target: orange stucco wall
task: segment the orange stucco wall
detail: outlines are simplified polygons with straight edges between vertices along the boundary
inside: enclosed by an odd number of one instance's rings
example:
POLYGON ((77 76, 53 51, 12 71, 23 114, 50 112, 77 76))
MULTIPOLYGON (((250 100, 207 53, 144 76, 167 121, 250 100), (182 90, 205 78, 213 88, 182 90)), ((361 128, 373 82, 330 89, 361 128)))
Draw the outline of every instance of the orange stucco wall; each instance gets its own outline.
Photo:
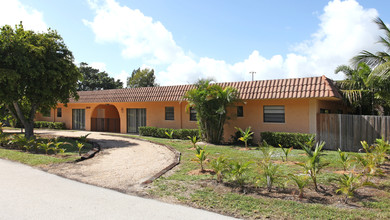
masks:
MULTIPOLYGON (((269 131, 315 133, 316 126, 316 116, 322 108, 331 109, 333 113, 340 109, 346 111, 341 101, 333 99, 324 100, 312 99, 274 99, 272 100, 249 100, 236 104, 243 106, 244 116, 240 117, 235 116, 237 111, 235 106, 228 109, 228 116, 230 119, 226 121, 224 129, 224 141, 230 141, 231 136, 236 132, 235 127, 239 127, 244 129, 251 125, 254 135, 254 142, 260 141, 260 132, 269 131), (263 108, 268 105, 281 105, 285 106, 285 123, 265 123, 263 120, 263 108)), ((130 102, 128 103, 90 103, 86 104, 80 103, 74 104, 70 104, 66 107, 61 104, 57 105, 62 109, 62 118, 56 117, 56 110, 52 110, 51 117, 44 117, 37 113, 36 120, 64 122, 69 130, 72 128, 72 109, 85 109, 85 122, 86 130, 91 130, 91 116, 96 117, 97 112, 96 108, 106 108, 106 117, 111 117, 117 118, 118 114, 120 119, 120 133, 127 133, 127 108, 146 108, 146 126, 152 126, 164 128, 197 128, 196 121, 190 121, 189 114, 185 111, 187 102, 130 102), (165 107, 174 107, 174 120, 165 120, 165 107), (112 113, 117 115, 107 115, 112 113)))

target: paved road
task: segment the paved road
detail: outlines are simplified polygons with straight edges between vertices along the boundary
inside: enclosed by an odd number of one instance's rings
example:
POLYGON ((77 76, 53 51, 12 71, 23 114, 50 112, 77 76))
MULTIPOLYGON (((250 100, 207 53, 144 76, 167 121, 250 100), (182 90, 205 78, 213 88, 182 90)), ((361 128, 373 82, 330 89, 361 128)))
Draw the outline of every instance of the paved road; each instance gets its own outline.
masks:
POLYGON ((201 210, 177 205, 169 204, 153 200, 127 195, 111 190, 81 183, 50 174, 42 171, 22 164, 0 159, 0 219, 187 219, 232 219, 232 218, 201 210))

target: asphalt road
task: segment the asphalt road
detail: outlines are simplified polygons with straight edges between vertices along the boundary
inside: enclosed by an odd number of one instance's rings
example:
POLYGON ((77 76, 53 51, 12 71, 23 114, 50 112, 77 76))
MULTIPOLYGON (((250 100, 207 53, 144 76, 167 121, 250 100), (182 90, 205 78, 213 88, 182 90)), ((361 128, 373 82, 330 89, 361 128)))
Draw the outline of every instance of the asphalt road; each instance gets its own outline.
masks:
POLYGON ((119 192, 74 181, 57 176, 22 164, 0 159, 0 219, 116 219, 178 219, 182 220, 193 219, 232 219, 232 218, 209 212, 184 206, 169 204, 157 201, 124 194, 119 192))

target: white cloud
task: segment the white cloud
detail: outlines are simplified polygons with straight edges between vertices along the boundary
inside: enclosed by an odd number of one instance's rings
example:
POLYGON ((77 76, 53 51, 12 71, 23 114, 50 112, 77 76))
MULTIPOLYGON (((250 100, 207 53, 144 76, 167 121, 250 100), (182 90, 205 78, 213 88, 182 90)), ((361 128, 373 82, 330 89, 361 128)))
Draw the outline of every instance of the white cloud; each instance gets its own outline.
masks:
POLYGON ((99 70, 100 71, 106 71, 106 64, 102 62, 93 62, 89 65, 92 67, 99 70))
POLYGON ((0 26, 7 25, 11 25, 13 28, 15 24, 19 24, 21 20, 25 29, 37 31, 47 31, 47 26, 43 19, 43 14, 35 9, 21 3, 17 0, 0 0, 0 26))
POLYGON ((96 41, 101 43, 110 42, 120 43, 123 46, 122 55, 127 58, 144 58, 145 62, 153 64, 165 64, 173 62, 176 58, 184 55, 182 49, 176 45, 171 34, 159 21, 155 21, 150 17, 146 16, 138 10, 134 10, 120 4, 113 0, 107 0, 102 3, 95 1, 89 1, 91 8, 95 10, 96 14, 93 21, 83 20, 84 24, 92 29, 96 36, 96 41))
POLYGON ((379 15, 375 9, 365 9, 354 0, 342 1, 338 0, 330 1, 324 8, 322 14, 317 12, 320 21, 318 30, 306 41, 291 46, 292 52, 286 55, 275 55, 269 59, 262 56, 259 51, 254 50, 245 60, 233 64, 207 57, 196 58, 193 54, 187 53, 175 43, 171 34, 159 21, 155 21, 150 17, 144 15, 141 11, 122 6, 114 0, 106 0, 102 3, 90 0, 90 6, 97 13, 92 22, 84 20, 84 23, 92 29, 96 36, 96 41, 103 43, 108 42, 118 43, 123 46, 122 55, 126 58, 142 58, 145 66, 168 65, 157 72, 157 80, 162 85, 192 83, 199 78, 212 77, 219 81, 238 81, 251 79, 249 72, 256 71, 255 79, 268 79, 325 75, 331 78, 342 78, 342 75, 334 75, 334 69, 339 65, 348 64, 351 57, 359 53, 363 49, 375 51, 379 45, 375 43, 380 32, 372 20, 379 15))

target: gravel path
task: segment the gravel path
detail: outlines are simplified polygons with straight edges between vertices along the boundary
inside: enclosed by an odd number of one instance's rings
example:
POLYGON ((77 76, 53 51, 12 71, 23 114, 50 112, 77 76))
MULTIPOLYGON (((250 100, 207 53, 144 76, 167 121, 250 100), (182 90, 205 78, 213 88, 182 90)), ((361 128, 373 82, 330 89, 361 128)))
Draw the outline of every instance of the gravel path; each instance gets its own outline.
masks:
POLYGON ((41 167, 48 172, 86 183, 107 188, 118 190, 127 193, 136 193, 141 183, 153 176, 168 166, 175 161, 175 154, 167 148, 163 146, 144 141, 126 138, 118 136, 108 136, 98 132, 71 131, 36 130, 36 134, 42 134, 71 137, 77 137, 91 133, 87 138, 96 142, 101 146, 102 150, 94 157, 90 159, 76 163, 71 163, 57 164, 41 167))

